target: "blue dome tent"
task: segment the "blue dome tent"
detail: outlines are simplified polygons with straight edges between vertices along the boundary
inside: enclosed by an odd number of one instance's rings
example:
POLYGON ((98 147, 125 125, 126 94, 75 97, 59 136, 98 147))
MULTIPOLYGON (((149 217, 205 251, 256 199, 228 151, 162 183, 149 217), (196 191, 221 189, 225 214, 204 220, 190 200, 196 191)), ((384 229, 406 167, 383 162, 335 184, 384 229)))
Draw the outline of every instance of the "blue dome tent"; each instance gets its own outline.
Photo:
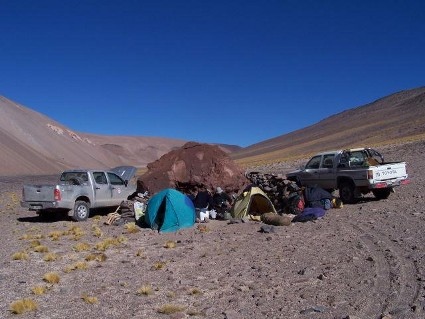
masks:
POLYGON ((152 229, 157 230, 160 232, 171 232, 176 231, 182 228, 188 228, 193 226, 195 222, 195 209, 190 198, 184 194, 174 189, 167 188, 152 196, 148 202, 145 217, 146 224, 152 229))

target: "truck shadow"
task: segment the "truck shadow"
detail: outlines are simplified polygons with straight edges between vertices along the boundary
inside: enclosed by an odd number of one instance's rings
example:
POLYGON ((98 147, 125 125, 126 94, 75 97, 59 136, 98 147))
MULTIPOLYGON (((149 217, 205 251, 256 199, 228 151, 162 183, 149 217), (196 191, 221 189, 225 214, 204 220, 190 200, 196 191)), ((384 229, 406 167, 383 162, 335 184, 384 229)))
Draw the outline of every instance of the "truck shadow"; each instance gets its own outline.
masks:
MULTIPOLYGON (((67 221, 76 222, 67 212, 59 213, 55 213, 49 214, 37 215, 21 217, 17 218, 18 222, 41 223, 51 223, 67 221)), ((106 216, 110 213, 116 211, 116 207, 109 207, 105 208, 91 208, 89 218, 86 220, 88 221, 96 216, 106 216)))

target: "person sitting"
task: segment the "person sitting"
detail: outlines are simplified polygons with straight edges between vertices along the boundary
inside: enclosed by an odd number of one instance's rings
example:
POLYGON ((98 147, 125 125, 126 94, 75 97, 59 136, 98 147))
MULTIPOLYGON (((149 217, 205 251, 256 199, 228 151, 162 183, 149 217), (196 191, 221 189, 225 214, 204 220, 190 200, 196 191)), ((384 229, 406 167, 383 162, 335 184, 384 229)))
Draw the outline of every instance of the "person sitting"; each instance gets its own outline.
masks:
POLYGON ((225 193, 221 187, 217 187, 216 190, 215 194, 213 196, 214 209, 217 211, 219 218, 224 216, 224 213, 229 209, 232 204, 232 199, 226 192, 225 193))
POLYGON ((205 209, 207 210, 213 206, 213 203, 211 195, 204 186, 201 186, 198 191, 194 199, 194 203, 195 209, 205 209))

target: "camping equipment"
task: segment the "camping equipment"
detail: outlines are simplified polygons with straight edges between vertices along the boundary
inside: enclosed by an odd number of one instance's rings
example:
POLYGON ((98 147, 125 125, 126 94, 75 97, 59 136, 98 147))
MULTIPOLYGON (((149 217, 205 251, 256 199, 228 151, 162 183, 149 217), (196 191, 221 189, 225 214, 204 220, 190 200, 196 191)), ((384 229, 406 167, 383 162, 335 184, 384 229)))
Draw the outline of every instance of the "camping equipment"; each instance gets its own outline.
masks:
POLYGON ((174 189, 167 188, 154 195, 149 199, 145 215, 145 222, 147 226, 160 232, 171 232, 176 231, 182 228, 187 228, 192 227, 195 223, 195 209, 193 203, 188 196, 174 189))
POLYGON ((253 186, 246 191, 242 192, 236 199, 230 210, 230 213, 233 218, 242 218, 248 215, 260 215, 271 212, 276 214, 275 208, 270 200, 266 194, 258 187, 253 186))

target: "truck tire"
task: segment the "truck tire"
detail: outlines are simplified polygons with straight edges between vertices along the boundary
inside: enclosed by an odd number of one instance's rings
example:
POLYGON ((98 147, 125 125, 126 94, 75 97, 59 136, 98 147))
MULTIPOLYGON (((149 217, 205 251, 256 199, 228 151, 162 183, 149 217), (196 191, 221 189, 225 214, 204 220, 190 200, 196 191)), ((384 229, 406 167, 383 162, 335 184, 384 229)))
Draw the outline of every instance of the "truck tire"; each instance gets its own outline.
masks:
POLYGON ((90 212, 88 203, 84 201, 76 201, 74 206, 73 215, 74 216, 72 216, 75 221, 83 221, 87 220, 88 217, 90 212))
POLYGON ((348 181, 343 181, 339 186, 339 196, 343 203, 346 204, 350 204, 355 202, 355 187, 352 182, 348 181))
POLYGON ((389 188, 384 188, 380 189, 376 189, 372 190, 372 192, 377 199, 379 200, 383 199, 387 199, 389 196, 391 192, 391 189, 389 188))

